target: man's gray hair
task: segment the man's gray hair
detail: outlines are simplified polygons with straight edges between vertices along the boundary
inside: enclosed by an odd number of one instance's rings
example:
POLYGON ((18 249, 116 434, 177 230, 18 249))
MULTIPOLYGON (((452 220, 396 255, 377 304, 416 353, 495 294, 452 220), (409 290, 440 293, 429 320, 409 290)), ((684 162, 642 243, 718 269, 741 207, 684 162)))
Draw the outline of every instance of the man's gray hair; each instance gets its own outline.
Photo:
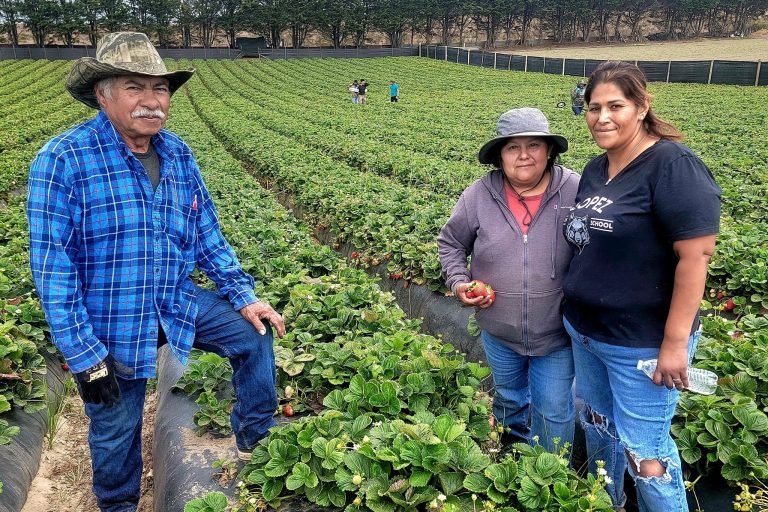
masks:
POLYGON ((116 81, 117 81, 117 77, 113 76, 113 77, 104 78, 96 83, 94 87, 96 90, 100 90, 105 97, 110 100, 114 99, 113 98, 112 93, 112 88, 116 81))

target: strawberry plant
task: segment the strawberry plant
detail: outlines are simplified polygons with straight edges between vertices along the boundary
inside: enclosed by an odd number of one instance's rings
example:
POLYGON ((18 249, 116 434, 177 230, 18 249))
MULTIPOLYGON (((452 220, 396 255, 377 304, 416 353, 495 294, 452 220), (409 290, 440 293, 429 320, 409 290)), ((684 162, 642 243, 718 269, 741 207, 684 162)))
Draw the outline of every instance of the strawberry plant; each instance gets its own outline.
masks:
POLYGON ((226 495, 221 492, 213 492, 203 497, 191 500, 191 501, 185 504, 184 512, 225 512, 229 504, 226 495))
POLYGON ((696 356, 697 366, 712 370, 720 376, 718 392, 710 396, 684 394, 679 402, 676 419, 672 429, 683 459, 689 464, 693 464, 703 473, 713 470, 720 471, 724 478, 736 482, 768 478, 768 414, 768 371, 764 362, 768 359, 768 317, 749 315, 735 321, 716 316, 703 318, 704 334, 696 356))

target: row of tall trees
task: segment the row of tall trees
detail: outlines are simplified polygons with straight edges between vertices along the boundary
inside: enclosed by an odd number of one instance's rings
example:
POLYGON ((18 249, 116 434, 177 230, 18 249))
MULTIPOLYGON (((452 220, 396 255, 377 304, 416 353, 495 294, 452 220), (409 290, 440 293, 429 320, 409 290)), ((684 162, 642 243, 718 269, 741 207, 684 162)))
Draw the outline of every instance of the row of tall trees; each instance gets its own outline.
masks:
POLYGON ((463 44, 470 29, 474 29, 487 46, 527 44, 533 39, 553 38, 556 42, 629 40, 636 41, 651 34, 643 33, 644 22, 653 22, 658 29, 652 36, 662 38, 687 38, 699 36, 747 35, 753 22, 768 9, 768 0, 0 0, 0 21, 12 44, 19 44, 18 28, 21 23, 31 32, 37 45, 41 46, 55 39, 71 46, 79 36, 86 36, 93 46, 101 33, 122 29, 134 29, 150 33, 160 46, 212 46, 217 35, 224 34, 233 48, 237 32, 246 31, 263 35, 271 46, 304 46, 311 31, 319 33, 336 48, 344 45, 361 46, 372 31, 384 34, 391 46, 399 46, 405 42, 424 41, 429 44, 463 44))

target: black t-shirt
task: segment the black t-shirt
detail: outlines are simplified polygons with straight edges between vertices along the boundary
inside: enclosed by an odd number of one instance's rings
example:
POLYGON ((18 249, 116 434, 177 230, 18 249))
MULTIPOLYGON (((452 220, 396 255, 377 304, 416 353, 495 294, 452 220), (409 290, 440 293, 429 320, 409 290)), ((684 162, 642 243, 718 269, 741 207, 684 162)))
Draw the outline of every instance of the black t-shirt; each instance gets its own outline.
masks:
MULTIPOLYGON (((607 185, 607 155, 595 158, 587 164, 580 182, 575 205, 564 223, 564 235, 575 252, 564 283, 565 304, 564 315, 579 332, 602 342, 631 347, 660 347, 672 296, 677 259, 672 246, 673 242, 718 233, 721 191, 706 165, 684 145, 663 139, 646 150, 607 185)), ((698 325, 698 318, 692 327, 692 333, 698 325)))
POLYGON ((368 86, 368 84, 362 84, 362 83, 358 85, 358 91, 360 95, 364 95, 366 94, 366 90, 368 86))

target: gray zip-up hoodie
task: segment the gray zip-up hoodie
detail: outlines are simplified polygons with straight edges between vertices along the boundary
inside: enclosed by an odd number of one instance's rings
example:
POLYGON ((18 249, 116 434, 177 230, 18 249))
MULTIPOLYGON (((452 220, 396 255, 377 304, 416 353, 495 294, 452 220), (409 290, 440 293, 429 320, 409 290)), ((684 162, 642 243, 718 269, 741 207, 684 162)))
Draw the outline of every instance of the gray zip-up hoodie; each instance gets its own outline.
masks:
POLYGON ((439 256, 447 286, 454 292, 459 284, 478 279, 492 286, 496 293, 494 304, 488 308, 477 309, 476 316, 479 327, 505 342, 514 350, 522 355, 541 356, 568 345, 570 340, 562 324, 562 282, 571 260, 571 250, 562 236, 562 225, 574 202, 580 176, 556 164, 552 171, 552 179, 525 236, 506 203, 502 170, 494 170, 474 183, 462 193, 450 218, 441 230, 438 239, 439 256), (467 265, 467 255, 471 255, 471 271, 467 265))

